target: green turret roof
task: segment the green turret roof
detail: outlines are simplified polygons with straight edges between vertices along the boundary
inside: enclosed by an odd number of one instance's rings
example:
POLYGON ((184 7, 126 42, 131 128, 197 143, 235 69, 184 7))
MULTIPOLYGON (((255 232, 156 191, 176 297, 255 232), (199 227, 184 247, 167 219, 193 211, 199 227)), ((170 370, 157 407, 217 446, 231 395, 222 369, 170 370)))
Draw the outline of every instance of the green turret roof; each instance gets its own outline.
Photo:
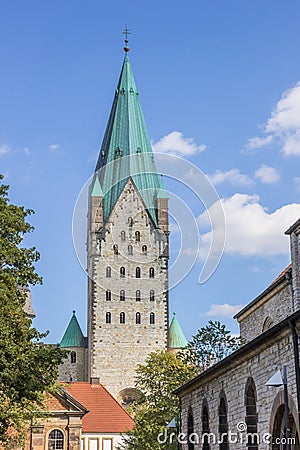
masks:
POLYGON ((125 186, 126 182, 131 177, 140 194, 153 221, 157 226, 157 216, 156 201, 158 191, 164 189, 163 183, 156 170, 152 148, 140 104, 137 90, 127 52, 126 53, 107 126, 95 171, 98 171, 102 190, 104 195, 103 208, 103 221, 107 220, 125 186))
POLYGON ((172 349, 176 349, 183 348, 187 347, 188 343, 186 338, 182 330, 176 317, 176 313, 174 313, 169 329, 169 348, 172 349))
POLYGON ((73 310, 73 314, 68 326, 60 343, 60 347, 62 348, 77 347, 86 347, 86 341, 84 337, 74 311, 73 310))

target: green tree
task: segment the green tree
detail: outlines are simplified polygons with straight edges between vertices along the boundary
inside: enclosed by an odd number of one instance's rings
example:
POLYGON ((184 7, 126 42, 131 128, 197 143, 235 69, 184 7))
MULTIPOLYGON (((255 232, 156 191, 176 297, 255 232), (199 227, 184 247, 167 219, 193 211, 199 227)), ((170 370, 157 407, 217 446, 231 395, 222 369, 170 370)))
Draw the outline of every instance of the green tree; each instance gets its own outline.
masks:
POLYGON ((207 325, 198 330, 198 331, 192 338, 188 345, 188 348, 183 352, 181 352, 181 356, 184 360, 197 366, 199 372, 206 370, 207 368, 220 361, 240 347, 243 343, 243 341, 240 337, 232 336, 230 331, 226 329, 226 326, 218 321, 209 321, 207 325))
POLYGON ((175 417, 179 417, 180 410, 178 397, 172 392, 177 388, 192 378, 196 373, 195 367, 184 362, 178 355, 162 350, 164 351, 152 352, 146 360, 145 364, 138 366, 135 385, 141 394, 141 398, 131 406, 129 412, 133 414, 136 425, 123 444, 122 448, 138 450, 177 449, 177 440, 171 445, 167 442, 163 444, 158 443, 158 436, 162 432, 161 441, 163 441, 165 430, 169 434, 177 430, 168 430, 164 427, 175 417))
POLYGON ((31 419, 41 414, 43 410, 44 393, 55 388, 58 366, 65 354, 60 349, 41 344, 41 339, 47 335, 42 334, 32 327, 31 321, 24 312, 24 306, 26 298, 26 290, 22 289, 43 282, 35 271, 34 264, 39 258, 39 254, 35 248, 26 248, 21 245, 25 235, 34 229, 25 219, 34 211, 10 203, 8 197, 8 187, 2 183, 3 176, 0 175, 0 441, 5 442, 10 439, 13 431, 14 439, 20 440, 26 431, 26 424, 31 419))

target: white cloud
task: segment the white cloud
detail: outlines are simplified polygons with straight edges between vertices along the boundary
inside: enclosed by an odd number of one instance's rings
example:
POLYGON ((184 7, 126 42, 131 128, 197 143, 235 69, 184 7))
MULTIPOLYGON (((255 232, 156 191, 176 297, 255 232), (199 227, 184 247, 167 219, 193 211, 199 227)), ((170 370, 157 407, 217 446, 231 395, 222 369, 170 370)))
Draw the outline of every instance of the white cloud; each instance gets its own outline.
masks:
POLYGON ((57 151, 61 148, 60 144, 56 143, 57 144, 52 144, 49 146, 49 150, 53 152, 57 151))
POLYGON ((4 145, 0 146, 0 155, 3 155, 9 152, 10 151, 10 147, 7 145, 4 145))
POLYGON ((226 303, 224 304, 212 304, 209 310, 204 314, 205 316, 214 317, 222 317, 231 318, 245 306, 243 304, 231 305, 226 303))
POLYGON ((259 179, 262 183, 270 184, 278 182, 280 180, 280 176, 277 170, 274 168, 270 166, 262 164, 260 168, 255 172, 255 177, 259 179))
POLYGON ((189 156, 194 155, 197 153, 202 152, 206 149, 206 145, 197 145, 193 138, 185 138, 181 132, 177 131, 174 131, 163 137, 157 142, 153 144, 153 148, 155 152, 162 153, 167 153, 174 154, 180 156, 189 156))
POLYGON ((235 168, 227 171, 222 171, 218 170, 213 174, 208 176, 212 182, 213 184, 217 185, 225 182, 229 182, 236 185, 249 185, 253 182, 249 176, 240 172, 239 169, 235 168))
MULTIPOLYGON (((249 256, 272 257, 276 255, 289 254, 289 242, 288 237, 283 234, 289 227, 294 222, 300 217, 300 204, 289 204, 270 212, 260 204, 258 195, 249 195, 236 193, 232 197, 221 200, 225 215, 226 221, 226 238, 225 253, 249 256)), ((203 258, 208 252, 210 246, 212 235, 211 230, 201 235, 201 253, 199 256, 203 258)), ((208 221, 208 216, 206 212, 199 216, 198 221, 200 227, 207 227, 208 221)), ((213 231, 216 237, 222 236, 221 224, 217 223, 214 224, 213 231)), ((214 204, 210 209, 217 208, 214 204)))
POLYGON ((270 143, 275 140, 279 141, 280 144, 285 155, 300 155, 300 81, 298 81, 295 86, 284 92, 281 97, 271 115, 263 127, 265 134, 265 136, 261 138, 259 137, 251 138, 247 144, 247 148, 258 148, 270 143))
POLYGON ((31 152, 29 148, 27 147, 26 146, 23 150, 26 155, 29 156, 31 155, 31 152))

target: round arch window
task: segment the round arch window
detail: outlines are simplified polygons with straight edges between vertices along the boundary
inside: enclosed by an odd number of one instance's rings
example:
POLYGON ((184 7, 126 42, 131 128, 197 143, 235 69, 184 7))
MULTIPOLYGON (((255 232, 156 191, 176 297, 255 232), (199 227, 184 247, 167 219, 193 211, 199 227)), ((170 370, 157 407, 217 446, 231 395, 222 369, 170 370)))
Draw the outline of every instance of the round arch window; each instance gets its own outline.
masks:
POLYGON ((49 434, 48 441, 48 450, 59 450, 64 448, 64 436, 62 431, 58 429, 54 429, 56 430, 52 430, 49 434))

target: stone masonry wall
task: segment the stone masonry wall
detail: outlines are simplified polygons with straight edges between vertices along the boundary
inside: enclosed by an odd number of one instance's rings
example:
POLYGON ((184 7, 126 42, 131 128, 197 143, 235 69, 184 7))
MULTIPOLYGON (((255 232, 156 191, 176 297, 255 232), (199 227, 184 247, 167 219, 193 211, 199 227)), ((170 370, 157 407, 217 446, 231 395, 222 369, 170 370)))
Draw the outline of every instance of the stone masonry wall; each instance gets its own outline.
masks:
MULTIPOLYGON (((256 386, 258 422, 258 433, 262 439, 263 434, 271 432, 272 425, 274 418, 274 399, 282 398, 282 388, 268 387, 265 384, 276 371, 282 368, 283 363, 287 365, 288 375, 288 385, 290 409, 297 421, 296 406, 296 388, 292 344, 291 338, 286 331, 266 348, 254 356, 250 356, 246 361, 237 361, 228 368, 227 372, 220 375, 216 374, 214 379, 206 382, 202 382, 190 392, 185 394, 181 399, 182 432, 186 434, 189 410, 193 413, 194 423, 194 432, 201 437, 202 429, 202 409, 204 402, 207 402, 209 411, 209 428, 211 433, 218 435, 219 414, 218 412, 221 392, 225 393, 227 404, 228 427, 231 432, 236 433, 238 423, 245 422, 246 411, 245 404, 245 389, 248 378, 252 377, 256 386)), ((228 445, 235 450, 243 450, 247 448, 244 441, 228 445)), ((270 450, 268 443, 261 442, 258 450, 270 450)), ((211 450, 219 450, 219 444, 211 442, 211 450)), ((201 449, 203 445, 197 444, 195 450, 201 449)), ((184 444, 182 449, 187 450, 188 446, 184 444)))
POLYGON ((151 351, 167 348, 168 318, 168 259, 161 256, 167 247, 167 237, 165 233, 155 230, 145 209, 142 201, 134 186, 129 182, 126 186, 111 215, 105 229, 92 252, 89 259, 89 273, 93 280, 89 284, 89 377, 100 377, 100 382, 116 397, 122 390, 134 387, 135 371, 138 365, 143 363, 151 351), (120 277, 120 267, 125 267, 125 277, 120 277), (141 278, 136 278, 136 267, 141 269, 141 278), (111 323, 106 323, 106 313, 111 313, 111 323), (120 313, 125 313, 125 323, 120 323, 120 313), (111 300, 106 300, 106 290, 111 291, 111 300), (125 292, 125 301, 120 300, 120 290, 125 292), (111 277, 106 276, 106 268, 111 267, 111 277), (154 268, 154 278, 149 277, 149 269, 154 268), (150 313, 154 313, 155 323, 150 323, 150 313), (136 290, 140 290, 140 301, 136 300, 136 290), (140 314, 140 324, 136 323, 136 313, 140 314), (150 290, 154 290, 154 300, 150 299, 150 290), (140 232, 140 241, 136 237, 136 232, 140 232), (118 245, 118 252, 114 252, 114 245, 118 245), (127 246, 132 246, 132 256, 127 246))
POLYGON ((67 349, 69 353, 63 362, 59 367, 59 372, 58 381, 64 381, 68 382, 72 377, 72 381, 86 381, 86 348, 76 347, 71 347, 67 349), (71 352, 76 352, 76 363, 71 363, 71 352))
POLYGON ((288 282, 283 282, 278 289, 271 297, 267 297, 247 311, 238 319, 240 328, 240 335, 248 342, 260 335, 263 331, 264 324, 267 318, 271 319, 274 325, 285 319, 287 317, 292 314, 293 310, 291 288, 288 282))

